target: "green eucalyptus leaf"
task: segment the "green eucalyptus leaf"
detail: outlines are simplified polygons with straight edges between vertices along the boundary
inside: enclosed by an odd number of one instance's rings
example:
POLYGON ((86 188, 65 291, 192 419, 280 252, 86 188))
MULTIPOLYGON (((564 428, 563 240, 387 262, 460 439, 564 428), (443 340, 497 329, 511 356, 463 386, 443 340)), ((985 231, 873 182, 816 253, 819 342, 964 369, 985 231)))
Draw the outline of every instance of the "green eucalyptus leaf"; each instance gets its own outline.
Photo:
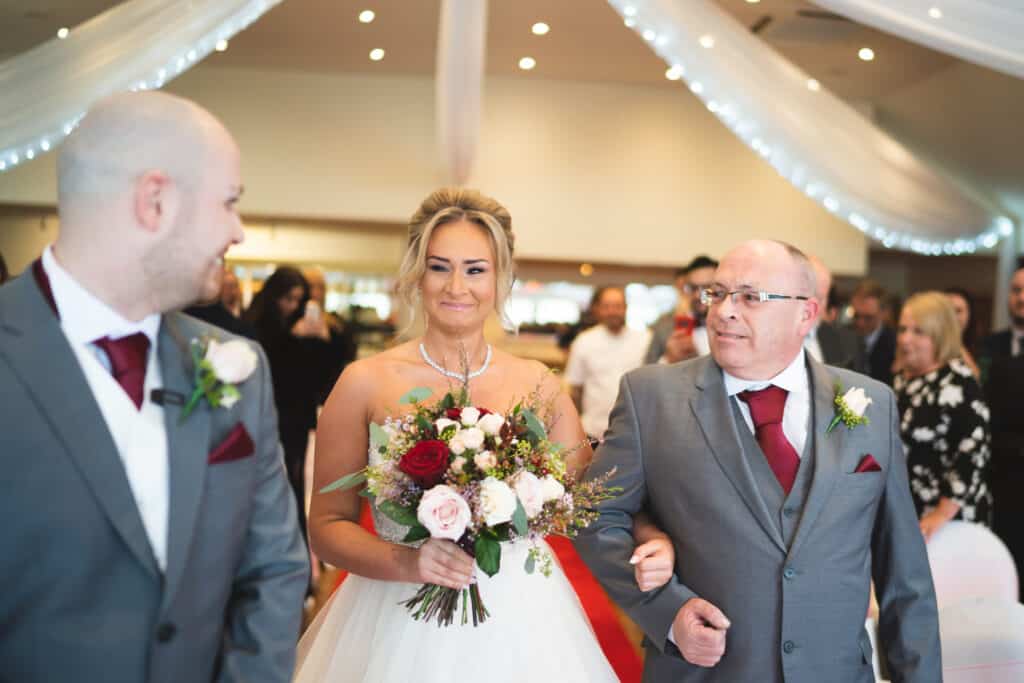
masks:
POLYGON ((343 476, 330 484, 320 489, 319 493, 327 493, 338 490, 346 490, 364 483, 367 479, 365 470, 359 470, 359 471, 343 476))
POLYGON ((416 404, 425 400, 433 393, 431 389, 424 387, 417 387, 408 392, 399 399, 399 404, 406 405, 416 404))
POLYGON ((516 509, 511 520, 517 533, 521 536, 526 536, 528 532, 528 522, 526 512, 521 500, 517 496, 516 501, 516 509))
POLYGON ((369 427, 370 437, 370 446, 372 451, 380 452, 382 448, 386 448, 389 444, 390 438, 386 431, 379 425, 371 422, 369 427))
POLYGON ((524 569, 527 574, 533 574, 535 570, 535 560, 534 555, 531 551, 527 556, 524 566, 524 569))
POLYGON ((485 535, 481 535, 476 540, 474 547, 474 553, 476 557, 477 564, 484 573, 491 577, 498 573, 500 566, 501 550, 499 541, 485 535))
POLYGON ((430 537, 430 532, 423 526, 418 524, 411 527, 406 535, 403 539, 403 543, 410 543, 425 539, 430 537))
POLYGON ((527 409, 522 411, 528 431, 528 435, 530 439, 534 444, 538 441, 542 440, 546 438, 546 430, 541 420, 531 411, 527 409))
POLYGON ((389 518, 399 524, 411 527, 419 524, 415 509, 403 507, 391 501, 385 501, 379 502, 378 509, 389 518))

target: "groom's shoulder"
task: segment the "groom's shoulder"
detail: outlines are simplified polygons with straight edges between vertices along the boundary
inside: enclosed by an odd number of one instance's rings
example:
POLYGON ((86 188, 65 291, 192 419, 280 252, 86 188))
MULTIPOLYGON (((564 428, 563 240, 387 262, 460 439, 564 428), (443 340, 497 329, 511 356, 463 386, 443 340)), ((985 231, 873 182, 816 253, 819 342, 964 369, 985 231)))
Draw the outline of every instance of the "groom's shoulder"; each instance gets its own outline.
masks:
POLYGON ((861 373, 838 367, 825 365, 826 372, 833 378, 836 390, 846 391, 852 388, 862 388, 868 396, 878 402, 894 399, 894 393, 890 386, 861 373))

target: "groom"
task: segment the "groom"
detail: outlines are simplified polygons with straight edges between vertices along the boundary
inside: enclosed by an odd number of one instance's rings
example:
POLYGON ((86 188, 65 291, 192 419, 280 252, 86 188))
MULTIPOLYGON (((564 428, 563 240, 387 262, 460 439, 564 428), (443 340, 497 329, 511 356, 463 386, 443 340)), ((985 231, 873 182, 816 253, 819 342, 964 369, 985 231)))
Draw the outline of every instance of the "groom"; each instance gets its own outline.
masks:
POLYGON ((879 634, 893 681, 933 683, 942 679, 935 597, 924 546, 911 501, 893 394, 887 387, 862 375, 823 365, 804 355, 802 340, 817 318, 813 269, 802 252, 781 242, 759 241, 740 245, 723 259, 705 296, 712 356, 666 367, 649 366, 625 375, 606 437, 587 476, 595 477, 616 468, 609 484, 622 487, 623 494, 600 505, 600 518, 580 534, 576 547, 607 590, 646 633, 645 681, 755 681, 766 683, 873 682, 870 641, 864 627, 872 578, 880 604, 879 634), (663 587, 644 594, 637 589, 630 566, 632 515, 646 508, 676 545, 675 577, 663 587), (835 413, 834 398, 839 387, 863 389, 872 400, 864 415, 871 423, 827 431, 835 413))
POLYGON ((232 406, 212 407, 204 398, 186 418, 182 405, 195 386, 195 370, 189 347, 191 340, 228 335, 174 310, 216 294, 224 251, 244 237, 235 204, 241 192, 238 148, 215 117, 190 102, 160 92, 118 95, 95 106, 62 146, 58 160, 59 237, 30 269, 0 290, 0 535, 0 681, 24 683, 71 681, 114 683, 285 683, 291 677, 308 572, 307 553, 298 532, 294 500, 283 471, 268 364, 256 345, 218 359, 222 371, 231 370, 241 397, 232 406))

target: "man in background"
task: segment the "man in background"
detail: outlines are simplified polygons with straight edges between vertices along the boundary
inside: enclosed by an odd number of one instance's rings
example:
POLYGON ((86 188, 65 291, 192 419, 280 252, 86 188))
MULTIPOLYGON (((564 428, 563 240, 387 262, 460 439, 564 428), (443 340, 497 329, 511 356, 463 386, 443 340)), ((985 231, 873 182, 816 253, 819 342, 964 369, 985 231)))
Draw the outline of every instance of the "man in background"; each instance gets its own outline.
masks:
POLYGON ((623 374, 641 365, 651 334, 646 330, 633 330, 626 326, 627 303, 624 290, 617 286, 605 286, 596 289, 592 305, 598 324, 578 335, 570 349, 565 376, 572 398, 580 411, 583 429, 592 440, 600 440, 607 427, 609 413, 616 400, 619 382, 623 374))
POLYGON ((1024 595, 1024 493, 1024 418, 1021 413, 1024 402, 1024 257, 1018 261, 1010 283, 1008 310, 1011 324, 1009 328, 991 335, 982 341, 979 356, 986 397, 991 412, 992 454, 991 464, 994 507, 994 531, 1003 539, 1014 557, 1021 586, 1021 595, 1024 595))
POLYGON ((676 273, 675 285, 680 295, 676 308, 658 319, 651 328, 652 338, 644 359, 645 364, 677 362, 709 353, 710 349, 705 324, 706 308, 700 299, 700 292, 709 286, 718 262, 707 256, 701 255, 694 258, 687 266, 676 273))
POLYGON ((871 280, 865 280, 858 285, 851 298, 851 304, 854 311, 853 320, 853 328, 863 338, 867 360, 867 372, 871 377, 888 385, 892 385, 896 343, 896 335, 894 330, 884 324, 886 292, 878 283, 871 280))
POLYGON ((835 325, 825 319, 828 309, 827 305, 832 287, 832 273, 818 257, 809 254, 808 258, 814 270, 816 296, 821 305, 818 320, 805 337, 804 344, 805 349, 814 359, 827 364, 863 373, 867 371, 865 355, 862 341, 853 330, 835 325))

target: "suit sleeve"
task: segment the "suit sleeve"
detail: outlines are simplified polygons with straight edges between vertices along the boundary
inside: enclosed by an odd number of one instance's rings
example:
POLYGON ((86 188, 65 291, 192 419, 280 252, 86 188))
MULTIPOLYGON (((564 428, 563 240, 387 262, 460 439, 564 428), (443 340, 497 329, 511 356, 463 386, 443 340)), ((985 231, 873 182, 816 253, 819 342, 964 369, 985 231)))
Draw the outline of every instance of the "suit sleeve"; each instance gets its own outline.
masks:
POLYGON ((619 395, 610 417, 609 429, 586 476, 588 480, 611 473, 608 486, 622 489, 615 497, 598 505, 599 517, 580 533, 576 541, 577 550, 609 595, 643 629, 649 640, 663 653, 675 615, 686 601, 698 596, 674 577, 661 588, 645 593, 638 588, 629 560, 636 544, 633 535, 633 517, 644 507, 647 496, 641 436, 628 375, 621 380, 619 395))
POLYGON ((654 364, 658 363, 665 351, 667 341, 670 331, 666 332, 666 327, 660 318, 651 329, 651 338, 644 359, 644 364, 654 364))
POLYGON ((225 617, 223 657, 218 683, 285 683, 291 679, 294 667, 295 647, 300 631, 303 602, 309 582, 308 553, 299 532, 294 496, 286 478, 278 435, 271 380, 265 355, 260 351, 261 393, 258 420, 257 455, 259 462, 259 473, 253 494, 254 503, 244 551, 233 580, 232 595, 225 617))
POLYGON ((891 680, 895 683, 922 683, 942 680, 941 658, 936 599, 925 547, 910 494, 906 462, 898 429, 898 412, 893 394, 887 391, 890 422, 889 440, 891 452, 886 481, 873 533, 872 568, 880 610, 879 625, 879 640, 884 644, 891 680))

